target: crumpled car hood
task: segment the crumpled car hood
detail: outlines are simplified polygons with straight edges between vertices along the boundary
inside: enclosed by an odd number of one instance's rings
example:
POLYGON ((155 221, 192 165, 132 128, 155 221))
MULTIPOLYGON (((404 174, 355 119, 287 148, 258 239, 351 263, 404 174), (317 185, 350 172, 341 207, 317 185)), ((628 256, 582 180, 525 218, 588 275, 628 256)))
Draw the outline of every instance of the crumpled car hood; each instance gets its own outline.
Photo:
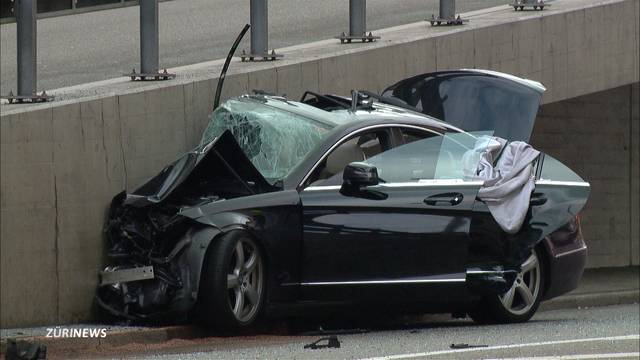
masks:
POLYGON ((243 152, 231 132, 227 130, 218 137, 206 145, 200 146, 187 153, 166 167, 157 175, 127 195, 124 204, 136 207, 143 207, 148 205, 161 203, 172 194, 178 191, 189 181, 197 181, 197 177, 207 176, 207 166, 215 162, 222 162, 238 179, 242 181, 247 189, 254 193, 273 191, 274 187, 268 183, 243 152))
POLYGON ((226 131, 212 141, 187 153, 131 193, 122 192, 114 197, 109 210, 104 229, 109 266, 101 273, 101 281, 96 294, 96 301, 108 314, 129 320, 154 319, 161 321, 165 314, 175 311, 182 313, 193 305, 194 299, 193 295, 198 283, 192 275, 192 262, 197 265, 202 257, 193 258, 195 252, 189 251, 192 242, 202 236, 201 241, 212 239, 211 227, 207 230, 193 226, 194 216, 184 215, 182 210, 197 209, 206 204, 225 204, 227 200, 274 191, 276 187, 270 185, 255 168, 240 147, 231 132, 226 131))

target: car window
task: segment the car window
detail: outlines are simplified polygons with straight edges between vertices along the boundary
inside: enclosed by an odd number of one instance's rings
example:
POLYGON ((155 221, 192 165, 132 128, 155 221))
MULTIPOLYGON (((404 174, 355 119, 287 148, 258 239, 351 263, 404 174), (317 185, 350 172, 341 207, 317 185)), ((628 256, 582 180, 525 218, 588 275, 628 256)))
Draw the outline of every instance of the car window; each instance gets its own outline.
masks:
POLYGON ((376 167, 381 181, 391 183, 415 182, 429 180, 438 180, 455 179, 463 181, 474 173, 480 159, 479 155, 485 148, 491 132, 431 134, 423 134, 405 131, 403 135, 406 143, 396 147, 366 160, 366 162, 376 167))
POLYGON ((324 165, 318 168, 313 180, 306 183, 315 186, 341 185, 343 181, 342 174, 344 167, 351 162, 360 161, 365 162, 376 167, 381 183, 400 183, 445 180, 456 180, 463 181, 475 178, 475 172, 482 153, 486 147, 493 133, 489 131, 468 133, 464 132, 443 134, 418 131, 408 131, 403 129, 402 137, 404 143, 393 148, 386 146, 380 137, 368 134, 349 139, 338 147, 328 156, 324 165), (380 144, 378 153, 372 152, 368 154, 359 146, 363 144, 380 144))
POLYGON ((307 183, 314 186, 325 185, 336 185, 342 183, 342 173, 344 169, 349 163, 366 161, 375 156, 390 148, 390 137, 387 130, 378 130, 356 135, 343 142, 329 153, 329 154, 314 171, 307 183))
POLYGON ((541 173, 540 178, 542 180, 564 181, 579 182, 585 181, 582 178, 561 162, 547 154, 545 154, 541 173))
POLYGON ((428 132, 401 128, 399 130, 402 138, 403 144, 407 144, 416 141, 424 139, 430 137, 435 136, 436 134, 428 132))
POLYGON ((444 137, 440 134, 430 133, 413 130, 400 129, 404 143, 391 150, 370 159, 366 162, 377 167, 379 177, 386 182, 408 182, 417 181, 421 179, 433 179, 434 177, 443 140, 444 137))

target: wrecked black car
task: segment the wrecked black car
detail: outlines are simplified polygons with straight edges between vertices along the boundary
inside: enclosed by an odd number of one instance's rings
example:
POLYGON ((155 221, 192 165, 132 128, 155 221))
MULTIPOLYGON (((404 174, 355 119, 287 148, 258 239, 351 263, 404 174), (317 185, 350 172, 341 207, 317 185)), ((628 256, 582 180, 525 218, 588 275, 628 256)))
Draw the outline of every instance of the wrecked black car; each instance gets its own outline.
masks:
POLYGON ((492 167, 507 157, 508 145, 529 140, 543 88, 539 83, 499 73, 465 70, 422 75, 422 81, 395 84, 380 96, 366 92, 354 92, 351 97, 305 93, 300 102, 265 94, 243 96, 229 100, 215 110, 199 145, 131 193, 117 194, 112 203, 104 229, 110 265, 102 272, 96 299, 101 307, 121 318, 139 321, 184 317, 188 314, 208 325, 232 330, 252 325, 260 314, 274 315, 317 306, 381 305, 416 311, 467 313, 478 322, 522 322, 533 316, 540 302, 575 289, 583 271, 587 254, 577 218, 589 195, 589 184, 551 156, 529 149, 530 158, 519 173, 524 189, 505 204, 521 208, 522 215, 515 227, 505 227, 500 216, 504 203, 486 196, 489 180, 479 177, 481 164, 492 167), (426 114, 428 109, 445 121, 426 114))

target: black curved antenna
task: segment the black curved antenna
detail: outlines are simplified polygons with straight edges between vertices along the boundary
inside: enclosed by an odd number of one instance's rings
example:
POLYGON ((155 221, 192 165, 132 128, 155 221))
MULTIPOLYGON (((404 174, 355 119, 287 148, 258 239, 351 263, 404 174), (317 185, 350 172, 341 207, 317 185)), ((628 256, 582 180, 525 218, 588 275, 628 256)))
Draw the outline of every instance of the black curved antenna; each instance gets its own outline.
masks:
POLYGON ((218 82, 215 96, 214 100, 213 109, 214 111, 219 105, 220 100, 222 85, 223 85, 230 62, 240 42, 250 27, 250 24, 246 24, 242 30, 239 34, 232 46, 228 54, 221 72, 218 82))

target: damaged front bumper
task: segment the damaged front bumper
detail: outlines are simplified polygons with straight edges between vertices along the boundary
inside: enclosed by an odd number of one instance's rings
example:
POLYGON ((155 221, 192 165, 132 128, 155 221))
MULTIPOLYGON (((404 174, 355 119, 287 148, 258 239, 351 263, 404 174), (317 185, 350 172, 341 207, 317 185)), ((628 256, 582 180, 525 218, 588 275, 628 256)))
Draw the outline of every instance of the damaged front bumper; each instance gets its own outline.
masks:
POLYGON ((113 267, 108 267, 103 271, 100 272, 101 286, 115 284, 125 282, 137 281, 154 279, 154 271, 153 266, 141 266, 143 267, 138 267, 122 269, 118 269, 113 267))
POLYGON ((205 205, 273 190, 244 154, 232 134, 227 131, 209 143, 195 149, 168 166, 157 175, 131 193, 123 192, 115 196, 110 207, 104 229, 107 250, 110 266, 100 273, 101 278, 96 297, 97 303, 110 314, 119 318, 150 321, 165 318, 168 313, 179 314, 171 317, 173 322, 187 314, 195 304, 201 269, 209 242, 220 232, 215 226, 198 223, 195 219, 197 215, 189 213, 190 208, 197 210, 205 205))

